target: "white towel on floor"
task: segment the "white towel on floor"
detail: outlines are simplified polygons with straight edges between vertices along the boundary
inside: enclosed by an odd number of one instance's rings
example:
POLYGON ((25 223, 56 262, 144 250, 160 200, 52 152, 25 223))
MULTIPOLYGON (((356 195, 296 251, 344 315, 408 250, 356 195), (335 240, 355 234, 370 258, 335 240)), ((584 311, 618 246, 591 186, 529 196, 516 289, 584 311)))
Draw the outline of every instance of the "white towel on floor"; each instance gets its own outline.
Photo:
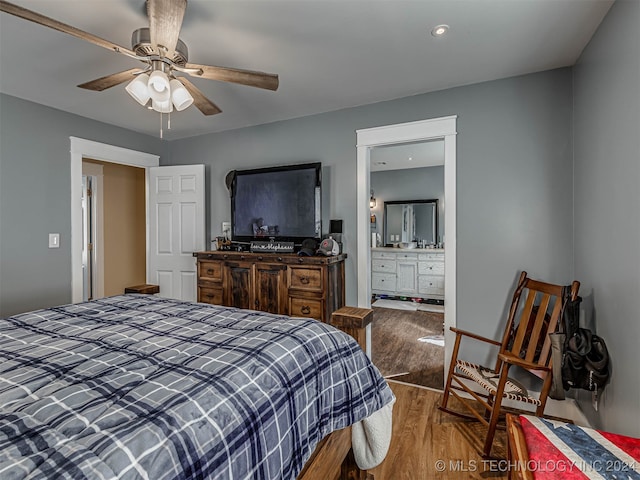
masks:
POLYGON ((365 470, 373 468, 380 464, 384 459, 388 451, 390 445, 392 430, 392 415, 393 405, 395 402, 395 397, 394 400, 363 420, 353 425, 352 426, 352 447, 356 463, 361 470, 365 470))

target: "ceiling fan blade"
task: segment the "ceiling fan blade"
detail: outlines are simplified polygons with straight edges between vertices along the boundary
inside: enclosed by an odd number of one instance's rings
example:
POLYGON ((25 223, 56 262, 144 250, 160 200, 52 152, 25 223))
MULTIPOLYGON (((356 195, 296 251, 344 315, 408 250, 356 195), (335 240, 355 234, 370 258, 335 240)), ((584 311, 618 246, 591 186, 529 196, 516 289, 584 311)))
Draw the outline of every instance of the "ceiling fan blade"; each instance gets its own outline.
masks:
POLYGON ((202 78, 251 86, 274 91, 278 89, 279 83, 278 75, 255 71, 238 69, 216 66, 212 66, 196 64, 187 64, 185 67, 189 69, 198 69, 202 70, 202 74, 188 72, 190 75, 202 78))
POLYGON ((147 13, 149 18, 151 42, 154 47, 158 48, 158 53, 165 56, 172 58, 175 50, 183 20, 184 13, 186 8, 187 0, 147 0, 147 13))
POLYGON ((184 77, 176 77, 185 87, 193 97, 195 106, 205 115, 212 115, 217 114, 223 111, 216 105, 207 98, 204 95, 194 84, 184 77))
POLYGON ((65 33, 107 49, 120 53, 123 53, 131 56, 135 56, 134 52, 126 48, 69 25, 63 23, 35 12, 2 0, 0 3, 0 11, 11 14, 18 17, 53 29, 65 33))
POLYGON ((139 72, 140 68, 133 68, 125 71, 112 74, 78 85, 81 88, 94 91, 102 91, 133 79, 135 72, 139 72))

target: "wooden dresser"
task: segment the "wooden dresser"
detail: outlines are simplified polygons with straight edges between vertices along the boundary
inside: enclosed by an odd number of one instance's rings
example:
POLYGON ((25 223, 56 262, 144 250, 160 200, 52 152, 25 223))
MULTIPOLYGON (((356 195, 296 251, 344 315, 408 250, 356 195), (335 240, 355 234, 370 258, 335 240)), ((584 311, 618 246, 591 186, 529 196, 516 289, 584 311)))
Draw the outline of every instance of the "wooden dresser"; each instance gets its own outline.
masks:
POLYGON ((333 311, 345 305, 344 268, 345 254, 328 257, 316 256, 312 257, 289 254, 256 253, 223 251, 205 251, 193 253, 197 263, 197 279, 198 301, 201 302, 257 310, 300 317, 307 317, 328 322, 333 311))

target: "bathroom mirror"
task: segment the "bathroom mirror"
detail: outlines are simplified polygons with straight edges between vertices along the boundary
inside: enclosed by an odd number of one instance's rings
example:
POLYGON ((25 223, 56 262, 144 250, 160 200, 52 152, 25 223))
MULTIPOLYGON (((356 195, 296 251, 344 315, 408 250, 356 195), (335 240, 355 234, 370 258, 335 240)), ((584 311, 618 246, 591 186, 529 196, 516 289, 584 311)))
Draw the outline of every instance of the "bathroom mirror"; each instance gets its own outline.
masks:
POLYGON ((384 246, 394 246, 400 243, 416 242, 417 246, 426 246, 438 244, 438 199, 428 200, 410 200, 388 201, 384 202, 384 246))

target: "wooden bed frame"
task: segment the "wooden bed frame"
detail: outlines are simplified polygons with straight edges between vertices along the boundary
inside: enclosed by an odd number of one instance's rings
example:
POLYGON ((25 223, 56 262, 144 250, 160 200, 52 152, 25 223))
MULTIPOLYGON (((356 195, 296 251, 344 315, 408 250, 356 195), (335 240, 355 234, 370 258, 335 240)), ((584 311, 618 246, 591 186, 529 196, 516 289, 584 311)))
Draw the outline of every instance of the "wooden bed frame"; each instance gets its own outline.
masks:
POLYGON ((513 469, 509 468, 508 478, 520 480, 534 480, 533 473, 524 467, 528 464, 529 456, 524 433, 518 416, 513 414, 506 414, 506 426, 508 439, 507 448, 507 460, 509 465, 514 465, 513 469))
MULTIPOLYGON (((332 433, 320 442, 298 477, 298 480, 372 480, 373 476, 358 468, 355 462, 351 448, 351 428, 349 427, 332 433)), ((373 310, 353 307, 343 307, 333 312, 330 324, 355 338, 364 350, 366 346, 366 327, 372 322, 373 310)))

